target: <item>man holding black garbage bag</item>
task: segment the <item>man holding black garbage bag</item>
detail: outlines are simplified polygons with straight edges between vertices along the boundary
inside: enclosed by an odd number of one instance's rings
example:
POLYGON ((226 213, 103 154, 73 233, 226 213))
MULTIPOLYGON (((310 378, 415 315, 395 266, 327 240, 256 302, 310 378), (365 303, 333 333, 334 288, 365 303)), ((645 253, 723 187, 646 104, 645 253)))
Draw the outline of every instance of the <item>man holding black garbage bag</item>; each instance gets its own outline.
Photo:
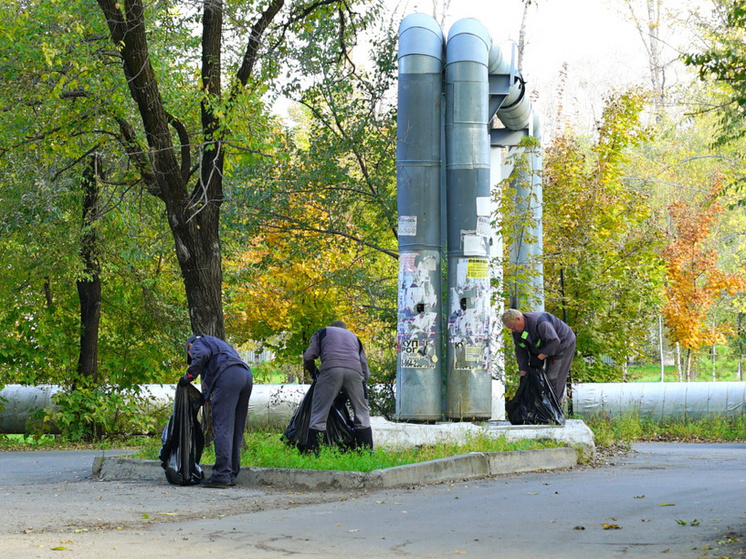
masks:
POLYGON ((346 394, 353 408, 356 443, 358 447, 373 449, 373 443, 366 385, 369 375, 368 363, 362 344, 356 335, 347 329, 343 321, 335 320, 328 326, 313 333, 309 346, 304 353, 304 367, 314 376, 316 369, 315 360, 320 357, 321 365, 313 392, 308 441, 305 451, 316 452, 320 443, 319 439, 326 432, 328 418, 331 406, 341 391, 346 394))
POLYGON ((191 383, 197 376, 201 376, 204 399, 211 404, 214 435, 214 445, 216 458, 211 477, 203 482, 201 486, 219 488, 235 485, 240 468, 240 460, 251 392, 253 385, 253 378, 249 367, 240 357, 234 348, 219 338, 205 335, 196 335, 189 338, 186 343, 187 363, 189 367, 186 374, 178 381, 181 386, 191 383))
POLYGON ((516 309, 507 309, 502 316, 503 324, 512 331, 519 371, 521 376, 525 376, 529 368, 543 369, 559 404, 563 401, 565 394, 565 387, 575 351, 576 337, 571 328, 560 319, 547 312, 530 312, 524 313, 516 309))

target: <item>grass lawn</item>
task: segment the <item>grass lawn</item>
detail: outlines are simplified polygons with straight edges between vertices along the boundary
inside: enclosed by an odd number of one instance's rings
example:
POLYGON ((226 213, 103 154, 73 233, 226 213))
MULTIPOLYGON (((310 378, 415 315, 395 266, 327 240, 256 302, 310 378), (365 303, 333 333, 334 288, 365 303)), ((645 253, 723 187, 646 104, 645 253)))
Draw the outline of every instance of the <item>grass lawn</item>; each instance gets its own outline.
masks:
MULTIPOLYGON (((358 471, 364 472, 474 452, 493 452, 548 448, 554 448, 562 445, 554 441, 544 440, 507 441, 504 437, 492 438, 485 435, 473 435, 462 443, 444 443, 401 450, 392 450, 380 447, 375 448, 373 452, 341 451, 335 447, 322 447, 319 456, 302 454, 296 449, 287 445, 281 440, 279 432, 250 432, 245 436, 246 446, 242 454, 242 466, 324 470, 358 471)), ((161 442, 141 448, 135 457, 143 459, 157 460, 161 442)), ((200 463, 214 464, 214 453, 211 447, 207 447, 200 463)))

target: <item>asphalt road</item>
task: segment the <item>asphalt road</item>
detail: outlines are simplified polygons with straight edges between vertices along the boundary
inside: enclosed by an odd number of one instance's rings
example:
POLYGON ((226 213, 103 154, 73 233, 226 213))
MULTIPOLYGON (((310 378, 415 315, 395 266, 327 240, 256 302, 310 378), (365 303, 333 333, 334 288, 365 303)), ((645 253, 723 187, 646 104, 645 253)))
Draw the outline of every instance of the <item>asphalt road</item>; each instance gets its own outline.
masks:
POLYGON ((223 490, 171 486, 164 482, 101 482, 88 479, 95 452, 0 453, 0 493, 3 505, 0 558, 69 557, 84 559, 160 557, 357 557, 459 557, 558 559, 609 558, 734 558, 746 555, 746 444, 635 444, 634 451, 597 467, 582 467, 568 471, 509 475, 484 480, 392 490, 334 493, 285 492, 239 486, 223 490))

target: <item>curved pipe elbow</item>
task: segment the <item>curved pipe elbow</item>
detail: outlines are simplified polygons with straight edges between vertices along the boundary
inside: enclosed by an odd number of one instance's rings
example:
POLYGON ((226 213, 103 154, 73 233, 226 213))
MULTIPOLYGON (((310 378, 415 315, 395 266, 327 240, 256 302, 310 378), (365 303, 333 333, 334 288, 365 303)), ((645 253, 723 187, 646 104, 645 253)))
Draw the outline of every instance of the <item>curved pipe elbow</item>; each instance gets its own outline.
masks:
POLYGON ((447 41, 446 58, 446 63, 475 62, 487 66, 489 51, 492 41, 486 28, 477 20, 473 18, 463 18, 454 23, 450 29, 447 41))
POLYGON ((526 93, 525 83, 519 73, 515 81, 511 87, 508 95, 505 101, 496 114, 499 120, 510 130, 518 130, 526 128, 531 124, 532 105, 526 93))
POLYGON ((398 57, 400 74, 429 74, 442 72, 444 49, 444 36, 441 28, 433 18, 425 14, 415 13, 407 16, 401 23, 399 29, 399 52, 398 57))

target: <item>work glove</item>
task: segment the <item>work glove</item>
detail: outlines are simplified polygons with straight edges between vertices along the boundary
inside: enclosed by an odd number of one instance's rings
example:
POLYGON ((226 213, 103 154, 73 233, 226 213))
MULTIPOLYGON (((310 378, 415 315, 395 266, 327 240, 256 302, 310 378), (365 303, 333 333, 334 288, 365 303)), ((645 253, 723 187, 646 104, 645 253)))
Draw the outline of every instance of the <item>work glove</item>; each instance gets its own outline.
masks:
POLYGON ((543 369, 544 367, 544 361, 538 358, 538 356, 534 356, 532 355, 529 359, 529 364, 531 368, 536 369, 543 369))
POLYGON ((314 381, 317 377, 319 373, 317 366, 316 368, 315 360, 304 360, 304 368, 311 376, 314 381))
POLYGON ((184 376, 180 378, 178 382, 178 386, 185 387, 183 386, 187 386, 191 384, 190 380, 185 376, 184 376))

